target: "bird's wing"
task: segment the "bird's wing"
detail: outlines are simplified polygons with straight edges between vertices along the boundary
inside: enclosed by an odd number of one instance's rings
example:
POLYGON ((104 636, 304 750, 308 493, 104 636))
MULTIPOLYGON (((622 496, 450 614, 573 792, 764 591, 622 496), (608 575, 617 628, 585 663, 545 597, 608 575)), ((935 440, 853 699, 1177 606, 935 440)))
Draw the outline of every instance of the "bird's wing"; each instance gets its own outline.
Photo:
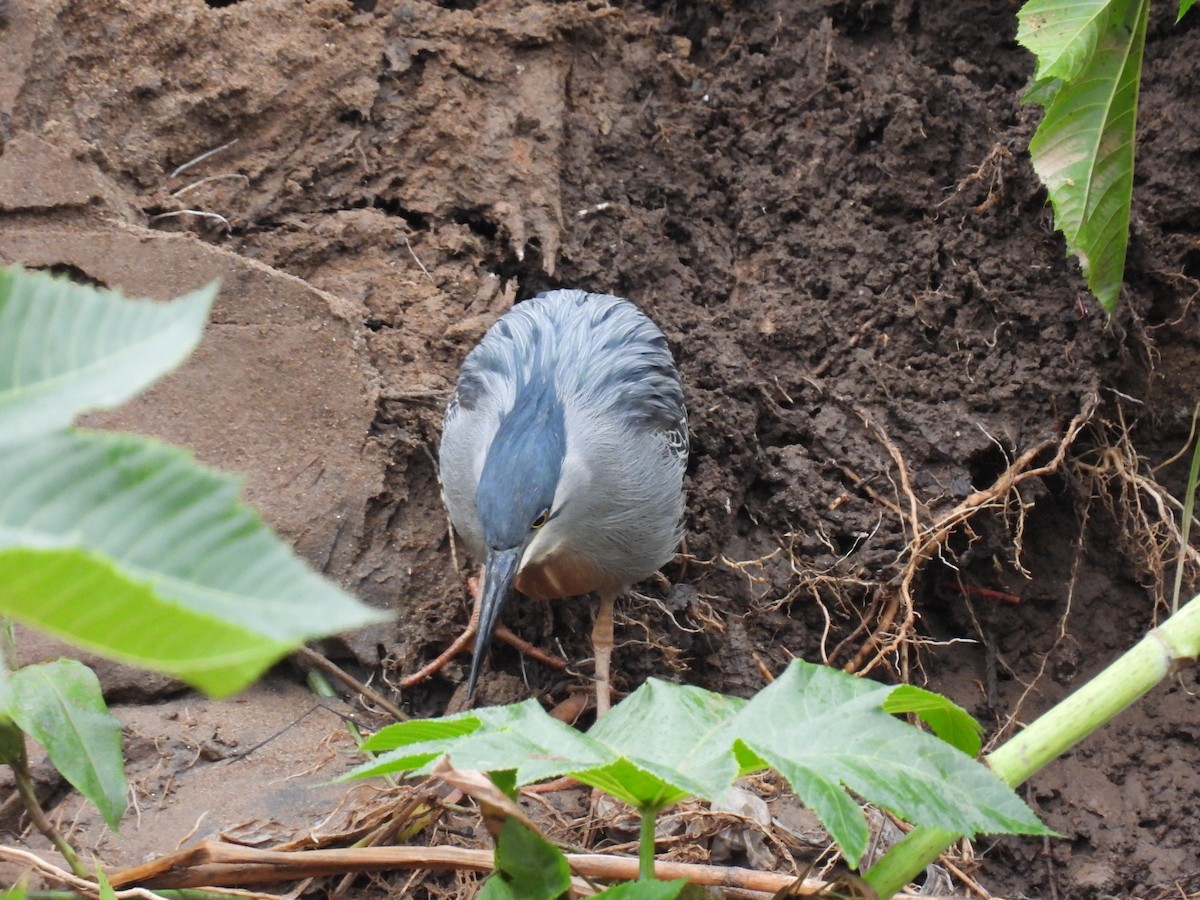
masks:
POLYGON ((624 420, 635 430, 652 431, 660 436, 669 452, 686 462, 689 448, 687 416, 681 382, 665 336, 653 321, 629 301, 612 296, 591 294, 575 302, 586 315, 573 318, 574 328, 563 329, 568 337, 559 350, 563 372, 561 376, 567 388, 576 390, 581 403, 596 409, 602 409, 624 420))

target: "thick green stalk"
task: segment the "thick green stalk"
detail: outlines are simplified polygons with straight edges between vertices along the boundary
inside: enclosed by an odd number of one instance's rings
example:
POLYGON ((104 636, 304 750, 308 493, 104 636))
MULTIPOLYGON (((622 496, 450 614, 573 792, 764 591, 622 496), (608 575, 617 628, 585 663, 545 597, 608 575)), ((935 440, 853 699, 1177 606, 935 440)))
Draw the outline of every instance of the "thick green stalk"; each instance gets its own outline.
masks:
MULTIPOLYGON (((984 759, 999 777, 1014 788, 1120 713, 1164 679, 1195 663, 1200 655, 1200 597, 1196 597, 1154 630, 1104 671, 984 759)), ((911 881, 959 836, 937 828, 918 827, 894 846, 863 876, 881 898, 891 897, 911 881)))

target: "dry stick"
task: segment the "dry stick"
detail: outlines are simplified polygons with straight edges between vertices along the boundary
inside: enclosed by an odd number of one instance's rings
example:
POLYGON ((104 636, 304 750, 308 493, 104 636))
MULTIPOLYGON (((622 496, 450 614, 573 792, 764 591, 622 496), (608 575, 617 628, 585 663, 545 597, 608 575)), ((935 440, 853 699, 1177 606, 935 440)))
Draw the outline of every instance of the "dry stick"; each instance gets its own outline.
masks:
POLYGON ((305 646, 301 646, 294 652, 297 657, 342 683, 342 684, 366 698, 398 721, 404 721, 410 718, 400 708, 376 691, 358 680, 321 654, 305 646))
MULTIPOLYGON (((0 859, 7 859, 35 870, 52 881, 66 885, 72 889, 93 896, 99 891, 96 882, 77 876, 47 862, 33 853, 13 847, 0 845, 0 859)), ((158 896, 143 888, 135 888, 125 891, 118 891, 117 896, 122 900, 129 898, 142 898, 142 900, 162 900, 158 896)))
POLYGON ((1059 442, 1054 456, 1047 464, 1031 469, 1026 468, 1042 453, 1055 444, 1054 440, 1044 441, 1027 450, 1004 471, 989 488, 974 492, 927 529, 922 529, 916 515, 916 501, 908 485, 906 468, 885 434, 860 412, 867 424, 874 428, 897 463, 903 488, 910 496, 910 527, 914 528, 914 536, 909 546, 909 556, 897 595, 890 600, 870 640, 864 643, 853 660, 844 667, 846 671, 866 673, 872 669, 900 644, 911 625, 914 608, 910 586, 921 568, 930 561, 956 528, 1006 495, 1023 481, 1051 474, 1059 470, 1068 449, 1095 411, 1098 399, 1094 393, 1073 419, 1059 442), (902 602, 906 610, 905 621, 899 634, 889 640, 885 640, 902 602), (873 658, 864 668, 863 663, 873 653, 873 658))
MULTIPOLYGON (((140 881, 162 888, 224 884, 256 884, 346 873, 413 868, 445 870, 491 871, 495 864, 493 851, 450 847, 395 847, 354 850, 321 850, 290 852, 266 851, 208 840, 186 850, 118 874, 110 879, 115 888, 140 881)), ((655 877, 660 880, 686 879, 691 883, 725 888, 733 897, 749 891, 773 895, 790 888, 789 896, 815 896, 831 887, 826 881, 787 874, 760 872, 742 868, 658 861, 655 865, 655 877)), ((585 879, 610 880, 631 880, 637 877, 638 859, 592 854, 565 854, 572 873, 585 879)), ((895 894, 901 900, 915 900, 915 894, 895 894)), ((579 883, 576 888, 583 890, 589 886, 579 883)))
MULTIPOLYGON (((287 852, 267 851, 206 840, 192 848, 111 876, 114 888, 139 883, 159 888, 198 887, 212 885, 259 884, 355 872, 419 867, 434 870, 461 869, 490 872, 494 866, 493 851, 449 847, 395 847, 287 852)), ((758 872, 753 870, 658 861, 655 865, 655 877, 662 880, 686 878, 693 883, 774 893, 795 883, 795 875, 758 872)), ((566 854, 572 871, 584 877, 607 880, 634 880, 638 875, 638 859, 594 854, 566 854)), ((809 895, 825 888, 825 882, 806 878, 803 889, 809 895)))

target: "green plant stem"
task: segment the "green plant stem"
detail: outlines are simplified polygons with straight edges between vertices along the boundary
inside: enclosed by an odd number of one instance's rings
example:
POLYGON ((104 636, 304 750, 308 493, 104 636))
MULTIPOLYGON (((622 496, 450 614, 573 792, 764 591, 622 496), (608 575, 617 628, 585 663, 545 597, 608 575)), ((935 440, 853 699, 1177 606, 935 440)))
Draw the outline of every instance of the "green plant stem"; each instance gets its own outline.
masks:
MULTIPOLYGON (((1194 663, 1200 655, 1200 597, 1195 597, 1173 616, 1152 631, 1104 671, 985 758, 997 775, 1014 788, 1135 702, 1159 682, 1194 663)), ((929 827, 917 827, 894 846, 863 876, 881 898, 891 897, 911 881, 959 836, 951 832, 929 827)))
POLYGON ((17 791, 34 826, 52 843, 68 864, 73 874, 78 877, 92 879, 92 873, 83 865, 75 851, 50 821, 38 801, 29 768, 27 756, 23 748, 9 764, 12 771, 17 791))
POLYGON ((658 808, 643 808, 640 812, 639 858, 639 880, 646 881, 655 880, 656 820, 658 808))
MULTIPOLYGON (((1200 481, 1200 440, 1195 440, 1187 485, 1185 491, 1181 519, 1181 531, 1179 555, 1176 563, 1171 603, 1172 614, 1177 613, 1187 555, 1190 548, 1190 534, 1195 505, 1198 481, 1200 481)), ((1200 419, 1200 403, 1194 408, 1190 438, 1194 438, 1198 419, 1200 419)))

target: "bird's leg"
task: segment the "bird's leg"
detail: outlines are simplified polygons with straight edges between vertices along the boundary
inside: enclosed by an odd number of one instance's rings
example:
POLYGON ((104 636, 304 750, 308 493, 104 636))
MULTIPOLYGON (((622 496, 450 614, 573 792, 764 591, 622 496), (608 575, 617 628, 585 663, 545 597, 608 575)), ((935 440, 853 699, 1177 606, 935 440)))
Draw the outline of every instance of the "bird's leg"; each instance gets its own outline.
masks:
MULTIPOLYGON (((480 578, 472 577, 468 579, 468 590, 472 598, 472 613, 465 630, 443 653, 414 673, 401 679, 400 685, 403 690, 427 679, 438 672, 448 663, 468 647, 478 630, 479 613, 480 578)), ((523 654, 552 669, 561 670, 566 669, 567 663, 559 657, 548 654, 519 637, 503 624, 498 624, 495 630, 494 637, 507 643, 523 654)))
POLYGON ((592 640, 595 663, 595 678, 597 717, 602 716, 608 712, 611 706, 611 660, 614 643, 614 609, 616 592, 602 591, 592 633, 592 640))

